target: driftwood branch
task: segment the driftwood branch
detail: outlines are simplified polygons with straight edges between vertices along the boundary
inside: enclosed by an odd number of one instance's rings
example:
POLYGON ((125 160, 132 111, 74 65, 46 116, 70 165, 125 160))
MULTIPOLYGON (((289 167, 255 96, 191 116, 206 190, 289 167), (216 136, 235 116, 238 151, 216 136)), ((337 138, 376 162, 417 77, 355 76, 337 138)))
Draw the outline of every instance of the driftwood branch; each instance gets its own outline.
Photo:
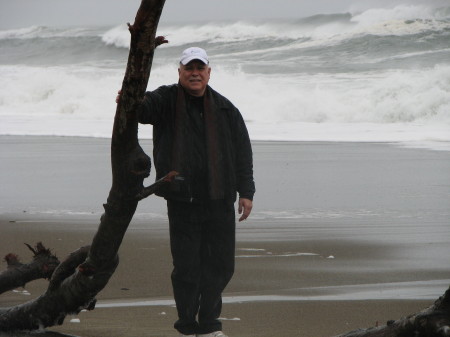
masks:
POLYGON ((159 20, 165 0, 142 0, 133 25, 129 25, 131 36, 131 43, 126 72, 122 85, 122 95, 115 114, 111 145, 112 186, 104 208, 99 227, 90 247, 84 247, 73 253, 54 271, 47 291, 36 299, 15 307, 0 309, 0 331, 34 330, 56 325, 62 324, 67 314, 76 313, 85 308, 92 309, 95 305, 95 296, 105 287, 116 268, 118 263, 117 253, 129 224, 135 212, 140 196, 149 195, 149 190, 143 188, 143 180, 149 176, 151 165, 150 159, 141 148, 138 141, 138 132, 137 109, 146 89, 150 73, 155 46, 167 42, 163 37, 155 38, 159 20))
POLYGON ((52 275, 49 285, 49 290, 54 290, 58 288, 64 280, 75 273, 77 268, 80 264, 86 260, 88 253, 90 249, 90 246, 84 246, 73 252, 58 266, 52 275))
POLYGON ((441 298, 435 301, 433 305, 426 309, 420 312, 401 319, 389 321, 383 326, 357 330, 342 334, 334 337, 446 337, 450 336, 450 287, 441 298))
POLYGON ((55 269, 60 263, 56 256, 52 254, 50 250, 45 248, 40 241, 34 248, 27 244, 26 245, 34 254, 33 259, 30 263, 24 264, 20 263, 17 255, 11 253, 5 256, 5 260, 7 263, 7 269, 0 274, 0 294, 13 289, 24 286, 31 281, 42 278, 49 279, 55 269))
POLYGON ((164 38, 156 38, 156 30, 165 0, 143 0, 137 13, 134 25, 128 25, 131 36, 131 43, 127 67, 121 90, 121 98, 117 106, 114 122, 111 144, 111 161, 113 181, 99 228, 93 240, 91 249, 86 262, 80 266, 80 270, 86 275, 92 275, 100 266, 116 256, 124 235, 133 216, 139 200, 135 197, 143 191, 143 180, 150 175, 151 162, 149 157, 140 146, 138 140, 138 129, 137 110, 146 90, 150 73, 155 48, 160 44, 167 42, 164 38))
POLYGON ((179 173, 175 171, 171 171, 165 176, 161 178, 151 185, 142 189, 141 192, 136 195, 136 200, 141 200, 153 194, 163 185, 167 183, 172 181, 179 173))

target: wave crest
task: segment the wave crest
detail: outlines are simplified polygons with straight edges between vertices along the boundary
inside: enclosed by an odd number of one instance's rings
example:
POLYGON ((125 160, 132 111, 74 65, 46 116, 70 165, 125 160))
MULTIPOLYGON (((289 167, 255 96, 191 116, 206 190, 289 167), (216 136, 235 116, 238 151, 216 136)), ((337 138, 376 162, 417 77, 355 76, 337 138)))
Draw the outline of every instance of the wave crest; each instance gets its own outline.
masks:
POLYGON ((43 26, 32 26, 18 29, 0 31, 0 40, 13 39, 33 39, 38 38, 47 39, 63 37, 63 38, 70 37, 75 37, 96 36, 101 28, 80 27, 62 28, 51 27, 43 26))
POLYGON ((102 40, 105 44, 110 46, 114 46, 118 48, 129 48, 130 42, 130 33, 127 26, 125 25, 120 25, 111 29, 106 32, 101 36, 102 40))
POLYGON ((0 31, 0 40, 9 39, 20 39, 33 38, 38 36, 47 28, 43 26, 32 26, 30 27, 10 30, 0 31))

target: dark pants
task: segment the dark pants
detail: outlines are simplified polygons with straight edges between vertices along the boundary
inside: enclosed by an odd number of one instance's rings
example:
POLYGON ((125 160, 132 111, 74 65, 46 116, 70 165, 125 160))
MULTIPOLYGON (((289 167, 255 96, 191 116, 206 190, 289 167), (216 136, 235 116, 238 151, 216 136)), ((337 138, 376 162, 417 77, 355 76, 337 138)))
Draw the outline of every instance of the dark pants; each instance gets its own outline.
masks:
POLYGON ((208 333, 222 329, 221 323, 218 319, 220 315, 222 306, 222 293, 234 273, 235 245, 235 219, 234 204, 230 201, 219 200, 202 203, 190 203, 168 200, 168 213, 170 228, 170 241, 174 268, 171 276, 175 300, 179 319, 175 323, 174 327, 182 334, 208 333))

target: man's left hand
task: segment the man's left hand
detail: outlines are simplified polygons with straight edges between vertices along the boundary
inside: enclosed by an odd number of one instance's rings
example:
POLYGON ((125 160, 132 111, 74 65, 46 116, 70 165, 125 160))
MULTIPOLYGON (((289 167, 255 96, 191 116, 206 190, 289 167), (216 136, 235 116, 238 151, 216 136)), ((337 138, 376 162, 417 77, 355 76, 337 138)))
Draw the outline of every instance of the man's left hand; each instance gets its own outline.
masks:
POLYGON ((239 198, 238 207, 238 213, 243 215, 239 218, 239 221, 243 221, 243 220, 247 219, 251 212, 253 205, 252 200, 244 198, 239 198))

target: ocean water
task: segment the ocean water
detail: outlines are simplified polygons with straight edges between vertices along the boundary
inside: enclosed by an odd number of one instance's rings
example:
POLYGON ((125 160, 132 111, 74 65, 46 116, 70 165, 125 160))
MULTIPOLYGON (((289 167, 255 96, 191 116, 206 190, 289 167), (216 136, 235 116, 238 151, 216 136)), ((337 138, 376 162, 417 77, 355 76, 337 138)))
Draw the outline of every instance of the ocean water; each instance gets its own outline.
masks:
MULTIPOLYGON (((176 82, 178 57, 184 48, 194 45, 205 48, 209 53, 212 69, 211 86, 226 96, 241 110, 253 140, 359 141, 396 142, 416 147, 450 150, 450 7, 432 8, 424 5, 400 5, 389 9, 373 8, 362 12, 331 14, 285 20, 184 23, 159 25, 159 34, 166 36, 170 43, 159 47, 156 53, 148 89, 176 82)), ((110 137, 115 109, 115 96, 121 85, 126 65, 130 36, 124 23, 109 27, 50 27, 36 26, 0 32, 0 74, 2 81, 0 96, 0 135, 44 135, 110 137)), ((151 126, 141 126, 140 138, 152 138, 151 126)))

